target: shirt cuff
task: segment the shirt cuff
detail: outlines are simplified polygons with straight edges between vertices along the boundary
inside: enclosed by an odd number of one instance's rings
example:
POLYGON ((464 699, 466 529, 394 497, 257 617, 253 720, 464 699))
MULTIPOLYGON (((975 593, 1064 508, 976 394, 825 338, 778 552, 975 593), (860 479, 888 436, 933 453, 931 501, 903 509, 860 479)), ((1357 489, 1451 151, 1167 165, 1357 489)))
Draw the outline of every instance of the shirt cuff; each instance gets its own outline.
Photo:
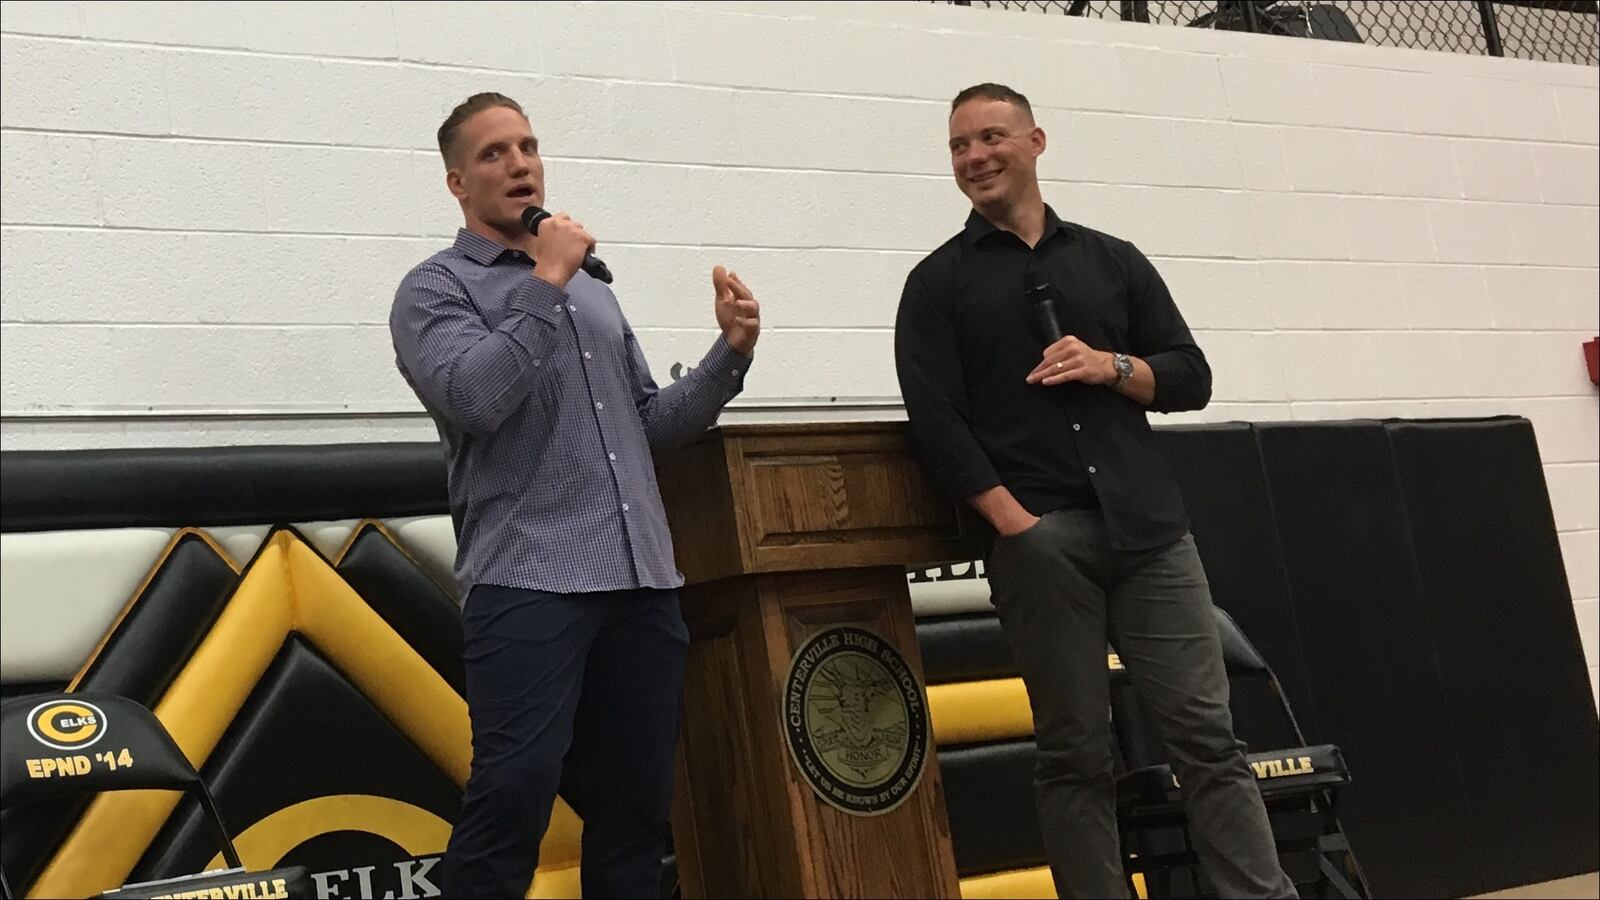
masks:
POLYGON ((725 336, 720 336, 702 360, 696 371, 704 373, 730 388, 736 393, 742 390, 744 378, 752 359, 739 353, 727 343, 725 336))
POLYGON ((549 324, 559 327, 562 323, 561 312, 567 304, 569 296, 567 292, 541 279, 529 276, 513 294, 509 305, 514 309, 537 318, 549 324))
POLYGON ((952 476, 948 481, 954 487, 948 491, 953 499, 964 502, 977 495, 1004 484, 991 465, 986 465, 978 469, 970 470, 958 476, 952 476))
POLYGON ((1178 411, 1175 402, 1190 393, 1185 390, 1188 380, 1193 377, 1184 359, 1174 352, 1158 352, 1142 358, 1151 369, 1154 379, 1154 391, 1149 409, 1154 412, 1178 411))

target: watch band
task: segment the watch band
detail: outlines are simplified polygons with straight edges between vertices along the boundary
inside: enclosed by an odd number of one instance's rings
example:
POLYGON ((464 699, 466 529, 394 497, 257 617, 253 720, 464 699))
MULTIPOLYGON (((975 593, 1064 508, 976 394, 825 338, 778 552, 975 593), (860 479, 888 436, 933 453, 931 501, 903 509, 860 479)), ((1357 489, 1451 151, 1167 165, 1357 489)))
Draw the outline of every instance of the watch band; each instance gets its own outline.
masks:
POLYGON ((1127 354, 1119 353, 1113 353, 1113 360, 1114 368, 1117 374, 1116 386, 1121 387, 1131 380, 1134 370, 1131 359, 1127 354))

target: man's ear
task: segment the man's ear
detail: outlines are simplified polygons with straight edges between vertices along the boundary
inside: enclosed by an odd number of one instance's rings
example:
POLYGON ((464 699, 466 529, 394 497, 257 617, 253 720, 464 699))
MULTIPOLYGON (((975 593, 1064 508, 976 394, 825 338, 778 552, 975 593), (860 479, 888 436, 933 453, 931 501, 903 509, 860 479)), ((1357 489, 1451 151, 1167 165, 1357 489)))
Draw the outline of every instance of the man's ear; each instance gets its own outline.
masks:
POLYGON ((447 188, 454 197, 459 200, 465 199, 466 195, 466 191, 462 181, 460 171, 454 168, 448 168, 446 172, 446 182, 447 188))
POLYGON ((1047 138, 1045 133, 1042 128, 1035 126, 1030 134, 1030 142, 1034 149, 1034 153, 1035 157, 1042 155, 1045 151, 1047 144, 1047 138))

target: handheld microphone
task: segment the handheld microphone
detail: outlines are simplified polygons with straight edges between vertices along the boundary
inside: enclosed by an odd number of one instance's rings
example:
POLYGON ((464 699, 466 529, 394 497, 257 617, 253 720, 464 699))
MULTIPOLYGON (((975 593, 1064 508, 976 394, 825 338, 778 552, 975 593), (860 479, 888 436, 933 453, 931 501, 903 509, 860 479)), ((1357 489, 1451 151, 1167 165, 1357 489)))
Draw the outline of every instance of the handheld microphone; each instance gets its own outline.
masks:
POLYGON ((1063 333, 1058 319, 1054 301, 1059 292, 1046 278, 1037 266, 1030 264, 1028 268, 1026 293, 1037 321, 1046 339, 1047 346, 1061 340, 1063 333))
MULTIPOLYGON (((592 277, 608 285, 613 282, 613 275, 605 264, 590 251, 586 254, 581 266, 582 270, 592 277)), ((550 212, 538 206, 529 206, 521 213, 521 221, 532 234, 537 234, 540 222, 553 216, 550 212)))

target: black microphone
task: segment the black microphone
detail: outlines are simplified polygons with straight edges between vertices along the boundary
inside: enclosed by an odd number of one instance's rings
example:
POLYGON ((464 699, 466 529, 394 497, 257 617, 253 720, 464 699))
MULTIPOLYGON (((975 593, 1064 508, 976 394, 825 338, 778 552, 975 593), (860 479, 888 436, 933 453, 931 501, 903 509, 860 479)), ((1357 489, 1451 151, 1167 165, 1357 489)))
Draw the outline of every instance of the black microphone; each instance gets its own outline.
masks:
POLYGON ((1046 279, 1043 273, 1036 265, 1030 264, 1028 268, 1026 294, 1034 312, 1035 317, 1046 339, 1046 346, 1052 345, 1064 336, 1057 317, 1055 301, 1060 292, 1046 279))
MULTIPOLYGON (((605 264, 590 251, 586 254, 581 266, 582 270, 592 277, 608 285, 613 282, 613 275, 605 264)), ((553 216, 550 212, 538 206, 529 206, 521 213, 521 221, 532 234, 537 234, 540 222, 553 216)))

